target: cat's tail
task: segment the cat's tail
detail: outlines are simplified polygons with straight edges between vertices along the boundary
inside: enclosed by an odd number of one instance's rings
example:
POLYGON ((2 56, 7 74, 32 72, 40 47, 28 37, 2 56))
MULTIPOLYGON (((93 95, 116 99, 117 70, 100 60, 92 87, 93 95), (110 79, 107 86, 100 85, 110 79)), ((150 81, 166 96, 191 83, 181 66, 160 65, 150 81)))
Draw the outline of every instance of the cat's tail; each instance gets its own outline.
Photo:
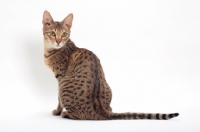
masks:
POLYGON ((128 120, 141 119, 145 119, 160 120, 167 120, 178 116, 180 114, 178 113, 165 114, 155 113, 128 113, 130 112, 126 113, 118 113, 108 112, 107 115, 110 120, 120 120, 120 119, 124 120, 128 120))

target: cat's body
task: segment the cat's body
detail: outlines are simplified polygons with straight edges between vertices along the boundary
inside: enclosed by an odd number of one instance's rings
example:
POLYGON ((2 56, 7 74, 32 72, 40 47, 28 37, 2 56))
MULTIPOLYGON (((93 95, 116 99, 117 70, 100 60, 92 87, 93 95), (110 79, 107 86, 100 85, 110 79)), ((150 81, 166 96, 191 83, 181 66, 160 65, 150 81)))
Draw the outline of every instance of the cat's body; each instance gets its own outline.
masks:
POLYGON ((60 115, 64 117, 72 119, 91 120, 101 120, 124 119, 169 119, 178 116, 178 113, 168 114, 134 113, 113 113, 110 106, 112 95, 111 90, 105 79, 104 73, 99 60, 97 56, 92 52, 86 49, 76 47, 74 43, 69 39, 73 16, 72 14, 68 15, 62 22, 54 22, 49 12, 45 11, 43 17, 43 21, 44 29, 43 27, 44 39, 44 57, 45 63, 53 72, 58 81, 59 85, 58 102, 58 107, 51 113, 54 115, 60 115), (67 111, 63 111, 64 108, 67 111))
POLYGON ((100 114, 105 110, 111 111, 110 105, 111 99, 111 91, 109 87, 105 81, 102 68, 100 66, 99 60, 92 52, 85 49, 80 49, 75 46, 69 39, 67 45, 71 45, 71 49, 66 46, 63 47, 49 56, 45 55, 45 59, 47 63, 48 66, 52 68, 54 74, 58 81, 59 85, 59 101, 60 105, 58 110, 53 111, 53 115, 57 115, 61 113, 61 107, 66 109, 69 113, 73 111, 77 111, 77 113, 73 113, 73 118, 78 119, 108 119, 100 114), (101 85, 101 90, 100 87, 100 80, 104 82, 101 85), (100 79, 99 76, 103 76, 100 79))

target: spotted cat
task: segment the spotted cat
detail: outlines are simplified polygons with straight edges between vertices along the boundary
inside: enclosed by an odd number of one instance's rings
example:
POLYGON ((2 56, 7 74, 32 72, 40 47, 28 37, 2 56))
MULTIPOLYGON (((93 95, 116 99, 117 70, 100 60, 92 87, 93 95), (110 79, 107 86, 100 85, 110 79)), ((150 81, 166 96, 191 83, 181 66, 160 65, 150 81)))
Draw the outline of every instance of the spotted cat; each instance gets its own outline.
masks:
POLYGON ((57 80, 59 85, 58 96, 58 105, 56 109, 52 111, 52 115, 60 115, 64 118, 67 118, 81 120, 103 120, 126 119, 170 119, 179 115, 178 113, 167 114, 151 113, 133 113, 129 112, 125 113, 116 113, 112 112, 112 108, 110 106, 112 95, 111 90, 105 79, 104 73, 102 67, 98 58, 93 52, 83 48, 78 48, 70 39, 70 29, 72 26, 73 14, 69 14, 64 20, 60 22, 54 21, 49 12, 45 11, 43 15, 43 22, 44 48, 44 59, 45 63, 53 72, 57 80), (64 108, 67 111, 63 111, 64 108))

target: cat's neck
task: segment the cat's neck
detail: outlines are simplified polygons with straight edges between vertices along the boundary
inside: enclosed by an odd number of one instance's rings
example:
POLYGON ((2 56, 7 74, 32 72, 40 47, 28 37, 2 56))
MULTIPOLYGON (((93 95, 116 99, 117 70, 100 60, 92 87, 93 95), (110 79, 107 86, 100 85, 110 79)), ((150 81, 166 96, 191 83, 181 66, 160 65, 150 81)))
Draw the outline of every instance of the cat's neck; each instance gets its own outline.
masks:
POLYGON ((73 42, 69 39, 67 42, 62 48, 58 49, 48 49, 44 48, 44 57, 47 58, 51 56, 57 52, 64 52, 65 55, 69 56, 72 52, 76 50, 77 48, 73 42))
POLYGON ((69 39, 67 42, 62 48, 58 49, 50 50, 46 50, 44 53, 44 61, 47 66, 53 71, 56 78, 58 79, 58 77, 60 78, 61 76, 65 74, 64 72, 63 74, 63 70, 65 71, 66 71, 71 57, 72 53, 78 49, 73 42, 69 39), (60 65, 60 69, 59 70, 56 66, 55 68, 56 63, 58 65, 60 65), (62 70, 60 70, 61 68, 62 70))

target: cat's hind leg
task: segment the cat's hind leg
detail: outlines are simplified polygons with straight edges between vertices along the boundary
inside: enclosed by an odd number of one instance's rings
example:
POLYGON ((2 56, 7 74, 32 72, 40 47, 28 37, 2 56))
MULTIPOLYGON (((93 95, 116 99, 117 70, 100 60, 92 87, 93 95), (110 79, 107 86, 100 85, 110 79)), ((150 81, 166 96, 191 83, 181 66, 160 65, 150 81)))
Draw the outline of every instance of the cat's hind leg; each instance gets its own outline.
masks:
POLYGON ((86 117, 84 113, 79 110, 75 108, 65 111, 62 112, 61 115, 63 118, 66 118, 78 120, 86 120, 86 117))

